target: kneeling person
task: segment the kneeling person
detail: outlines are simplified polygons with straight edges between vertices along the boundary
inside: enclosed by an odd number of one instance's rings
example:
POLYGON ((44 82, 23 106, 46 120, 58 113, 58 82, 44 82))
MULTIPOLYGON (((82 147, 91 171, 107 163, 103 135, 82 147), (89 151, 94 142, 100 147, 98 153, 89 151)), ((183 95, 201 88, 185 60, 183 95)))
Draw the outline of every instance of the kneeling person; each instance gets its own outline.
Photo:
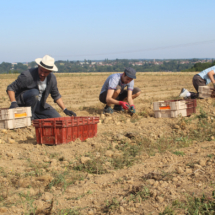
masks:
POLYGON ((114 110, 119 111, 123 111, 123 109, 128 110, 132 113, 135 113, 135 108, 134 104, 133 99, 139 96, 141 92, 139 88, 134 87, 134 80, 132 79, 136 79, 136 71, 132 68, 126 68, 122 74, 120 73, 113 74, 108 77, 105 82, 102 88, 99 96, 99 100, 103 103, 107 105, 106 106, 103 113, 113 113, 113 109, 111 108, 111 104, 114 104, 114 110), (123 89, 127 86, 127 90, 123 89))
POLYGON ((31 107, 32 113, 32 119, 38 119, 55 118, 60 117, 60 114, 50 105, 45 102, 50 93, 53 99, 64 112, 66 115, 73 116, 77 116, 74 112, 66 109, 59 92, 57 86, 57 81, 55 76, 51 71, 58 71, 58 70, 54 63, 54 58, 46 55, 42 58, 38 58, 35 60, 38 65, 37 68, 30 69, 26 71, 21 73, 16 80, 7 87, 7 92, 9 96, 11 103, 10 108, 23 107, 31 107))
POLYGON ((189 92, 187 89, 183 88, 182 89, 180 93, 179 97, 188 98, 194 99, 199 97, 199 86, 207 86, 211 81, 215 89, 215 66, 213 66, 206 69, 195 75, 194 74, 193 81, 193 85, 197 92, 198 93, 193 92, 189 92))

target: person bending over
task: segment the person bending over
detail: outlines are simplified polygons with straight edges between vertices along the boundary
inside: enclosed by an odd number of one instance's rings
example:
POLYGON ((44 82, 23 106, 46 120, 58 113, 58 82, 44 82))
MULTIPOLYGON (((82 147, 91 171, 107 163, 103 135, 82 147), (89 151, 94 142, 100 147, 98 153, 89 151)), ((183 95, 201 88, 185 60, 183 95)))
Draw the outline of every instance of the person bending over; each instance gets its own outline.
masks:
POLYGON ((126 68, 123 73, 116 73, 109 76, 106 80, 102 88, 99 96, 99 100, 106 105, 104 109, 103 113, 113 113, 114 110, 117 111, 129 110, 131 113, 135 113, 135 108, 134 104, 133 99, 139 96, 141 92, 140 88, 135 87, 134 89, 134 80, 132 79, 136 79, 136 71, 132 68, 126 68), (114 108, 112 110, 111 105, 114 104, 114 108), (123 88, 127 87, 127 90, 123 88))
POLYGON ((193 85, 197 92, 198 93, 190 92, 187 89, 183 88, 182 89, 180 93, 179 97, 195 99, 196 97, 197 99, 199 95, 198 91, 199 86, 205 86, 212 82, 215 89, 215 66, 213 66, 206 69, 195 75, 194 74, 193 81, 193 85))
POLYGON ((6 91, 8 95, 11 102, 10 108, 23 107, 31 107, 32 115, 32 120, 37 119, 56 118, 61 116, 53 107, 46 103, 46 101, 50 93, 53 99, 64 112, 66 115, 73 116, 77 116, 74 112, 67 109, 64 104, 60 94, 57 87, 57 81, 55 76, 51 71, 58 71, 58 69, 54 63, 54 58, 46 55, 42 58, 38 58, 34 61, 38 64, 38 68, 33 68, 21 73, 15 81, 8 86, 6 91))

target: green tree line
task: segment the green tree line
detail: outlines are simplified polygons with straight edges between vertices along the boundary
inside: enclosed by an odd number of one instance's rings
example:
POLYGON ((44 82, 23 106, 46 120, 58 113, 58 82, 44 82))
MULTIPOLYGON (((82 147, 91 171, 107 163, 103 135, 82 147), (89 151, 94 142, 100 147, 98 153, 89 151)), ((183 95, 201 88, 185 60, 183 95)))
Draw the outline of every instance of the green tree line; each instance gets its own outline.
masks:
POLYGON ((15 73, 20 73, 28 69, 28 66, 21 63, 18 63, 13 66, 11 63, 4 62, 0 64, 0 73, 8 73, 6 74, 15 73))
MULTIPOLYGON (((162 62, 162 64, 156 64, 151 60, 143 60, 143 65, 134 65, 130 64, 140 61, 138 60, 134 60, 122 59, 110 60, 106 59, 102 62, 107 65, 96 64, 92 65, 92 61, 88 60, 84 60, 84 64, 81 65, 79 61, 68 61, 70 60, 64 61, 60 60, 55 62, 57 67, 58 67, 59 73, 66 73, 89 72, 119 72, 123 71, 126 67, 130 67, 134 68, 138 72, 155 72, 170 71, 174 72, 181 71, 200 71, 213 65, 215 65, 215 60, 211 63, 199 63, 193 64, 199 59, 195 59, 185 60, 189 63, 180 64, 181 60, 169 60, 164 61, 160 60, 155 62, 162 62)), ((29 68, 33 68, 37 66, 37 65, 34 61, 29 63, 28 62, 28 66, 21 63, 13 64, 4 62, 0 64, 0 73, 21 73, 29 68)))
POLYGON ((198 62, 200 63, 195 63, 192 67, 184 70, 181 71, 184 72, 192 71, 190 72, 195 71, 201 71, 213 66, 215 66, 215 60, 211 62, 202 63, 198 62))

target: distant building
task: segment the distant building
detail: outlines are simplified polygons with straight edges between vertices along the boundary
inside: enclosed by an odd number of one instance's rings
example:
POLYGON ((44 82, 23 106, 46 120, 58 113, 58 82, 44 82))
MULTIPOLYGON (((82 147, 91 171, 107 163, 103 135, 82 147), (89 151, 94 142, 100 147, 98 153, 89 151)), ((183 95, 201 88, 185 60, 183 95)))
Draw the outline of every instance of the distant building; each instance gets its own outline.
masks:
POLYGON ((12 66, 17 65, 17 63, 12 63, 12 66))
POLYGON ((141 60, 140 62, 137 62, 131 64, 134 66, 142 66, 143 64, 141 60))

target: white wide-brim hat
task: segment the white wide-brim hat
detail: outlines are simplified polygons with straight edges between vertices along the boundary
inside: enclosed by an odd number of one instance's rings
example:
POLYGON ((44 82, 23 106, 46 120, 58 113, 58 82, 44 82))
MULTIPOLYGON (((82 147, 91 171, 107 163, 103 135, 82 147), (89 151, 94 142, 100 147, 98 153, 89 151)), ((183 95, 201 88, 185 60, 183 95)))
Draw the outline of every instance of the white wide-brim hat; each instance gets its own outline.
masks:
POLYGON ((55 62, 54 58, 50 57, 49 55, 45 55, 43 58, 39 58, 35 59, 35 62, 40 66, 46 69, 52 71, 56 71, 57 73, 58 69, 55 65, 54 62, 55 62))

